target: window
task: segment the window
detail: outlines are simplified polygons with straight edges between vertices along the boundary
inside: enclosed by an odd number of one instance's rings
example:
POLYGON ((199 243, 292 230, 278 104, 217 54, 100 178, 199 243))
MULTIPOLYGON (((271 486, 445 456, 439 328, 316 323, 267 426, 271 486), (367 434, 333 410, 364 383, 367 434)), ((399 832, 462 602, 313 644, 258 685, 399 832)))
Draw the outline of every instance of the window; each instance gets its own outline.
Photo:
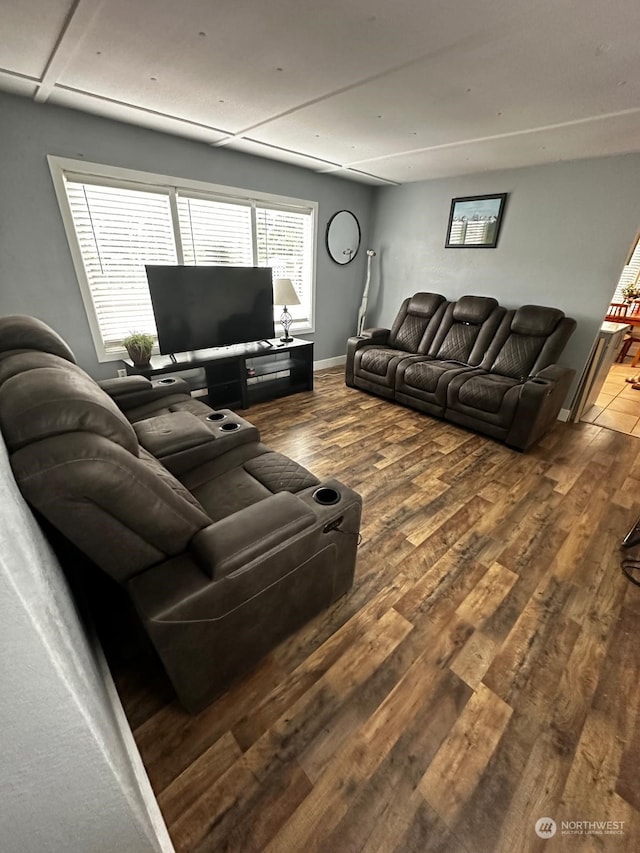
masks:
POLYGON ((611 301, 614 303, 622 303, 624 300, 623 290, 629 286, 635 285, 640 292, 640 237, 638 239, 631 255, 621 274, 611 301))
POLYGON ((170 264, 271 266, 275 277, 291 278, 301 303, 290 308, 294 318, 293 331, 313 331, 314 272, 316 203, 273 196, 248 196, 244 191, 141 173, 49 157, 51 169, 98 357, 102 362, 123 357, 122 340, 132 331, 156 332, 144 264, 170 264))

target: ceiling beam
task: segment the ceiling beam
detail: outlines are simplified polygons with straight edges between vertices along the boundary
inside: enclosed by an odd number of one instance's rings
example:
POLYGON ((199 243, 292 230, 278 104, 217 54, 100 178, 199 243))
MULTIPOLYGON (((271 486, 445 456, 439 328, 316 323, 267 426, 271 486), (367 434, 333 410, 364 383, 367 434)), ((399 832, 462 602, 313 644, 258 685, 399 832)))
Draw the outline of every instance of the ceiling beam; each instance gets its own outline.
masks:
POLYGON ((60 75, 65 69, 89 28, 105 0, 74 0, 48 61, 34 96, 36 102, 46 102, 60 75))
POLYGON ((350 161, 344 164, 345 168, 356 167, 360 165, 399 158, 406 156, 461 147, 513 138, 521 137, 605 121, 630 115, 640 114, 640 107, 631 108, 595 116, 590 116, 529 128, 525 128, 481 137, 457 140, 434 145, 396 151, 370 157, 365 159, 350 161))

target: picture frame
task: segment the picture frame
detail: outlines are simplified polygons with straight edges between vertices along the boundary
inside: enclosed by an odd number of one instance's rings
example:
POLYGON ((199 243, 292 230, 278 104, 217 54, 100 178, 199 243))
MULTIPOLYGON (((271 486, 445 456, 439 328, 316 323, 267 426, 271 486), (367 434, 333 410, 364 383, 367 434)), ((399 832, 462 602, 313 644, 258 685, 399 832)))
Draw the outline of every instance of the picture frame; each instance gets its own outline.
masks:
POLYGON ((446 238, 445 248, 495 248, 497 244, 508 193, 499 193, 487 195, 460 197, 452 199, 446 238))

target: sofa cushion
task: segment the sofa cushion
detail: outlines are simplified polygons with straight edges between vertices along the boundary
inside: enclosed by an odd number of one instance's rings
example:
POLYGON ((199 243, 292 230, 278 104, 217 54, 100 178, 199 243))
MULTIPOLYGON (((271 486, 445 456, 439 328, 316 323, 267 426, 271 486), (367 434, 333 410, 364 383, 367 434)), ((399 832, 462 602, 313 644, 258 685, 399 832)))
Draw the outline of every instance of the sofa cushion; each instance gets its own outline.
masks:
POLYGON ((211 408, 199 399, 181 393, 177 393, 158 398, 142 405, 132 407, 126 406, 126 417, 130 422, 135 423, 153 417, 180 412, 188 412, 199 417, 211 413, 211 408))
POLYGON ((491 368, 491 373, 496 373, 522 381, 528 377, 546 338, 539 336, 515 334, 511 334, 500 351, 491 368))
POLYGON ((453 319, 457 322, 467 323, 479 325, 489 318, 492 313, 498 306, 497 300, 491 297, 486 297, 466 295, 459 298, 453 306, 453 319))
POLYGON ((468 359, 478 333, 478 325, 467 323, 455 323, 450 328, 445 338, 434 357, 438 360, 445 361, 451 361, 466 362, 468 359))
POLYGON ((7 352, 13 350, 36 350, 51 353, 60 357, 71 363, 75 363, 75 358, 71 350, 61 336, 40 320, 33 317, 21 315, 7 315, 0 318, 0 351, 7 352))
POLYGON ((14 350, 7 352, 0 352, 0 385, 15 375, 31 370, 46 367, 55 367, 85 375, 84 371, 77 365, 57 355, 51 353, 33 350, 19 351, 14 350))
MULTIPOLYGON (((216 470, 216 465, 204 465, 203 469, 212 471, 215 475, 194 487, 187 480, 187 486, 203 507, 208 516, 215 522, 232 515, 241 510, 270 496, 272 492, 263 484, 246 471, 243 466, 229 466, 219 474, 216 470)), ((239 450, 246 449, 249 453, 252 446, 246 445, 239 450)), ((231 455, 236 455, 236 451, 231 451, 231 455)))
POLYGON ((481 362, 506 311, 491 297, 462 296, 458 302, 449 304, 440 323, 428 353, 431 358, 441 361, 455 362, 475 366, 481 362))
POLYGON ((121 581, 140 571, 184 550, 197 531, 210 524, 210 519, 190 494, 152 457, 144 452, 138 458, 116 443, 92 432, 66 432, 31 443, 12 453, 11 462, 15 477, 26 499, 71 541, 116 580, 121 581))
POLYGON ((360 359, 360 369, 381 377, 386 377, 388 372, 389 365, 392 360, 401 357, 408 357, 414 353, 408 351, 382 347, 376 347, 372 346, 363 349, 360 359))
POLYGON ((565 317, 564 312, 554 308, 544 306, 527 305, 519 307, 515 312, 511 327, 512 331, 522 335, 530 335, 542 337, 547 337, 552 333, 558 324, 565 317))
POLYGON ((202 513, 206 512, 199 502, 191 492, 175 477, 164 467, 160 461, 144 448, 139 448, 139 457, 142 464, 165 485, 169 487, 175 494, 186 501, 202 513))
POLYGON ((10 450, 14 450, 47 437, 70 432, 88 432, 100 435, 121 446, 134 455, 138 455, 138 441, 132 426, 111 399, 86 375, 75 370, 48 367, 26 371, 9 379, 0 387, 0 424, 10 450))
POLYGON ((504 375, 484 374, 469 375, 460 387, 456 399, 464 406, 477 411, 496 414, 500 411, 506 393, 512 388, 520 384, 517 380, 504 375))
MULTIPOLYGON (((433 293, 416 293, 414 296, 404 302, 394 322, 389 338, 389 346, 413 354, 417 353, 425 335, 428 331, 432 321, 446 301, 442 295, 433 293)), ((433 334, 429 334, 427 344, 428 345, 433 334)))

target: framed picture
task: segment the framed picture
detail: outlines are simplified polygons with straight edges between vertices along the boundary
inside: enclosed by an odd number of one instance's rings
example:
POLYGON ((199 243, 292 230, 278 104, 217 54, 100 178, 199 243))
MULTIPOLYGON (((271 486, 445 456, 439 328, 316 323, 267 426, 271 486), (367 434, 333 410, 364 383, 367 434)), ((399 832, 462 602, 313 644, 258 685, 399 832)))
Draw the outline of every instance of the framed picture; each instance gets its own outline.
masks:
POLYGON ((507 193, 499 194, 456 198, 452 199, 445 248, 495 248, 497 244, 507 193))

